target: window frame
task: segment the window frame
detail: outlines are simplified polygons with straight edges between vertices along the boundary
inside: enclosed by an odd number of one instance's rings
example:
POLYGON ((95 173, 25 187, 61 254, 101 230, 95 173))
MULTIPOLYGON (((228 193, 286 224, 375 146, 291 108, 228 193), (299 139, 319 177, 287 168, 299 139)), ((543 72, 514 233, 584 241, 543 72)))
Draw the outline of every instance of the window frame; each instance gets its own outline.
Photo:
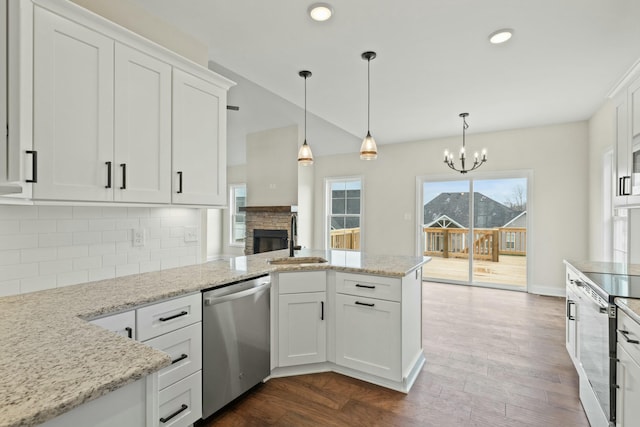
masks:
POLYGON ((236 247, 245 247, 246 241, 246 213, 241 214, 236 212, 237 205, 236 194, 237 189, 244 189, 245 193, 245 203, 246 201, 246 195, 247 187, 245 183, 239 183, 235 184, 229 184, 229 236, 228 234, 229 241, 229 246, 236 247), (234 237, 234 226, 236 222, 236 218, 240 216, 244 217, 245 237, 242 241, 236 241, 234 237))
POLYGON ((329 177, 325 178, 325 192, 324 239, 324 244, 325 250, 340 250, 356 252, 364 250, 364 205, 364 189, 365 185, 363 176, 357 175, 359 176, 347 176, 329 177), (332 213, 332 197, 331 188, 332 184, 342 182, 356 182, 356 181, 360 183, 360 214, 357 215, 353 214, 335 215, 338 216, 358 217, 359 219, 360 228, 359 249, 353 249, 331 248, 331 220, 334 215, 332 213))

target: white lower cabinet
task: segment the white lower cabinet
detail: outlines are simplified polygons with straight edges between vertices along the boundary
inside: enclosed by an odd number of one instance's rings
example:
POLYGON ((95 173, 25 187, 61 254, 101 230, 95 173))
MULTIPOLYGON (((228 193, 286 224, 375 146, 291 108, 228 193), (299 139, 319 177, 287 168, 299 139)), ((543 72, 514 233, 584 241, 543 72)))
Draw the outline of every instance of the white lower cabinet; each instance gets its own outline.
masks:
POLYGON ((616 417, 616 427, 624 427, 635 426, 640 419, 640 407, 637 402, 640 402, 640 364, 631 357, 627 351, 618 343, 617 350, 618 359, 617 366, 617 376, 616 417))
POLYGON ((325 312, 326 292, 313 292, 309 293, 302 293, 279 295, 279 366, 289 366, 326 361, 326 329, 325 312))
POLYGON ((92 320, 89 322, 111 331, 119 335, 134 339, 136 338, 135 329, 136 322, 135 321, 135 312, 133 309, 132 311, 124 312, 103 317, 92 320))
POLYGON ((402 376, 401 341, 401 322, 400 303, 357 296, 336 294, 336 364, 399 382, 402 376))
POLYGON ((202 417, 202 371, 200 370, 195 373, 159 391, 159 426, 166 427, 178 427, 189 426, 202 417))

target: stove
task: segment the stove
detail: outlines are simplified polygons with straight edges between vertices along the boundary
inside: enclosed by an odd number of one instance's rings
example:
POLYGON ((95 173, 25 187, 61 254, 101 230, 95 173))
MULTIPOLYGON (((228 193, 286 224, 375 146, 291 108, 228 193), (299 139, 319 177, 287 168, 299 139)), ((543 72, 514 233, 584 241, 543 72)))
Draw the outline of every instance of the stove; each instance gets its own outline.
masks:
POLYGON ((613 304, 615 297, 634 298, 640 298, 640 276, 615 274, 597 273, 584 272, 583 275, 590 281, 592 285, 597 285, 594 289, 601 297, 613 304))

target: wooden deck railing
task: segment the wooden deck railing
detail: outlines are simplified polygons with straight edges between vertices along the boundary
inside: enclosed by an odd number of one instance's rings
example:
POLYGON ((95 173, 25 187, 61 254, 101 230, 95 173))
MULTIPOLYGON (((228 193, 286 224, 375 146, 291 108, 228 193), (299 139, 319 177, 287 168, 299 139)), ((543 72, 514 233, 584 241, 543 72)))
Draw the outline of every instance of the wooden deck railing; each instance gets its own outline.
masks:
POLYGON ((468 243, 469 235, 469 229, 454 229, 427 227, 423 227, 424 237, 424 255, 448 258, 468 258, 470 246, 474 259, 486 260, 498 262, 500 254, 507 255, 526 255, 526 228, 512 228, 474 229, 472 244, 468 243))
POLYGON ((330 241, 332 249, 347 249, 360 250, 360 228, 341 229, 331 230, 330 235, 330 241))

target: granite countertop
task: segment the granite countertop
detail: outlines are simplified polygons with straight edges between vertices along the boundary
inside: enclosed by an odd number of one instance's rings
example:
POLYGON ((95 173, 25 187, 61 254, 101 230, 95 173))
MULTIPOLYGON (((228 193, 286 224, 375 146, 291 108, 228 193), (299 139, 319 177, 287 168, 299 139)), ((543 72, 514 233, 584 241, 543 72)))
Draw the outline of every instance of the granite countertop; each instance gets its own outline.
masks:
POLYGON ((640 299, 622 298, 616 298, 615 302, 618 307, 628 315, 635 321, 640 324, 640 299))
POLYGON ((303 250, 296 252, 296 256, 318 256, 328 259, 328 263, 308 265, 270 265, 266 259, 289 256, 287 250, 278 251, 214 261, 197 265, 129 276, 21 295, 0 298, 0 402, 0 426, 33 426, 53 418, 73 408, 157 371, 170 364, 170 356, 136 341, 119 336, 85 321, 101 315, 123 311, 142 305, 274 272, 315 270, 324 269, 397 277, 402 277, 430 260, 426 257, 368 255, 360 252, 303 250))

